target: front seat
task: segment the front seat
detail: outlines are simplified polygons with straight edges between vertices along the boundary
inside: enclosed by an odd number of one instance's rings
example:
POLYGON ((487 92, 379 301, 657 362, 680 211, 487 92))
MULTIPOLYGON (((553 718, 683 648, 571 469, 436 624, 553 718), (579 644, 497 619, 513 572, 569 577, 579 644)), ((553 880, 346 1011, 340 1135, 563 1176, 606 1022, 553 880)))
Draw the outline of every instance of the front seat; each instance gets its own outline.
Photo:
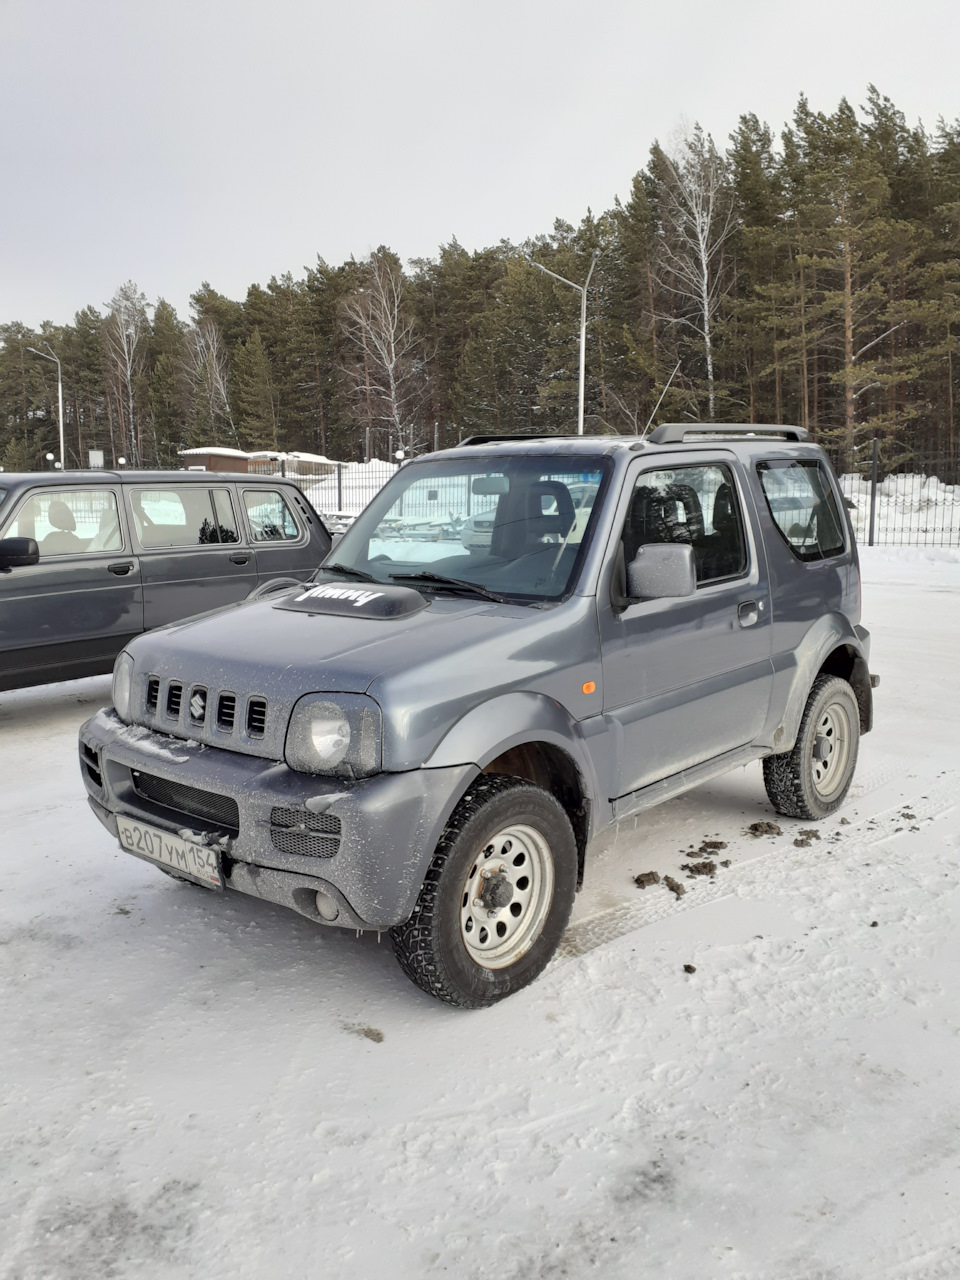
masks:
POLYGON ((70 554, 85 551, 87 544, 76 535, 76 522, 73 512, 64 501, 55 498, 50 504, 47 516, 49 522, 53 527, 53 531, 45 536, 39 543, 39 549, 41 556, 70 554))

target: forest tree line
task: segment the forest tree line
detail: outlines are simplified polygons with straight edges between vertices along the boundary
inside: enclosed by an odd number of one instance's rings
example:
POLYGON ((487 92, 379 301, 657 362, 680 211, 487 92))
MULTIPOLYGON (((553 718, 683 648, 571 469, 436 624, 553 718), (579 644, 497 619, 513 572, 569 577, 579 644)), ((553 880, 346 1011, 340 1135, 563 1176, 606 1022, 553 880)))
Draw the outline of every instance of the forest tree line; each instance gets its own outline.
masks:
POLYGON ((189 321, 162 299, 152 306, 133 282, 122 285, 104 311, 87 305, 70 325, 0 324, 0 461, 6 470, 37 470, 57 447, 57 366, 29 349, 60 357, 67 466, 86 465, 89 449, 103 449, 108 465, 177 467, 182 448, 215 444, 247 449, 301 450, 347 461, 415 453, 478 433, 554 433, 577 429, 580 294, 532 267, 534 261, 579 284, 599 251, 588 295, 586 431, 632 434, 654 419, 798 423, 850 464, 862 442, 879 435, 887 463, 932 451, 943 456, 946 473, 957 471, 960 313, 960 123, 910 127, 896 106, 871 87, 859 113, 844 99, 832 115, 812 111, 803 97, 779 139, 754 115, 743 115, 725 151, 697 126, 669 148, 655 143, 626 200, 575 227, 558 219, 548 234, 469 252, 454 240, 406 267, 390 248, 333 267, 320 259, 299 278, 287 274, 250 287, 243 301, 226 298, 205 281, 192 296, 189 321))

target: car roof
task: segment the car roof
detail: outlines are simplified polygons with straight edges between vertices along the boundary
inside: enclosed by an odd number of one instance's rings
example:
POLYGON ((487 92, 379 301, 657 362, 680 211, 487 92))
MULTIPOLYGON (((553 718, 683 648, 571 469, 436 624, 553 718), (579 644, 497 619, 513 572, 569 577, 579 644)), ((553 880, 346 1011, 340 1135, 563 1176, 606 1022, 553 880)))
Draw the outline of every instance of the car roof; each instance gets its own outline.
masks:
POLYGON ((9 487, 40 484, 47 486, 56 486, 97 483, 146 483, 171 482, 193 484, 204 484, 213 479, 219 482, 241 482, 245 484, 296 484, 295 480, 289 477, 238 472, 152 470, 132 470, 114 471, 97 469, 18 473, 0 473, 0 487, 9 487))
POLYGON ((663 424, 646 436, 577 435, 569 434, 534 435, 478 435, 463 440, 457 446, 409 460, 415 462, 458 455, 475 457, 493 452, 501 456, 599 455, 606 456, 649 450, 653 455, 659 450, 700 450, 713 447, 738 447, 737 452, 752 453, 759 448, 769 452, 771 446, 795 450, 798 445, 812 445, 809 433, 801 428, 785 424, 709 423, 691 422, 663 424))

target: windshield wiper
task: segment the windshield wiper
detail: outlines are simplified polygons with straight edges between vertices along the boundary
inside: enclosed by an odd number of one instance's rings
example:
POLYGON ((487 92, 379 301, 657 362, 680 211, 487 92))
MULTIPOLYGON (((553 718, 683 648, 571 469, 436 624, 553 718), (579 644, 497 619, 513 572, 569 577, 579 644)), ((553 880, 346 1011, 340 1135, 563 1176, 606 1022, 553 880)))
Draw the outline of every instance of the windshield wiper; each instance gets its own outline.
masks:
POLYGON ((470 581, 453 578, 430 571, 406 573, 396 573, 387 575, 393 580, 431 584, 479 595, 484 598, 499 603, 508 603, 507 598, 492 591, 483 586, 470 581))
POLYGON ((368 572, 338 563, 321 565, 316 571, 316 573, 327 572, 341 575, 359 580, 374 582, 381 581, 368 572))

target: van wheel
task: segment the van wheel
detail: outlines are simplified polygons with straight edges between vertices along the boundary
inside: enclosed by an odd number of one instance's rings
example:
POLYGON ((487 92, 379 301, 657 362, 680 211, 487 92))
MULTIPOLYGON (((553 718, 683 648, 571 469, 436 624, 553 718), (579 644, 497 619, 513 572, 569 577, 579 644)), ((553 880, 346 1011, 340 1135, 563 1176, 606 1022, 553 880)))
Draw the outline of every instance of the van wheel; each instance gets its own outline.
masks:
POLYGON ((577 882, 577 853, 573 830, 564 809, 552 795, 520 779, 498 775, 481 775, 457 806, 439 842, 410 919, 391 930, 395 954, 406 975, 424 991, 450 1004, 466 1008, 485 1008, 525 987, 540 974, 558 947, 572 908, 577 882))
POLYGON ((859 707, 850 685, 840 678, 823 675, 814 682, 804 711, 796 744, 791 752, 766 757, 763 762, 763 775, 767 794, 776 811, 786 816, 808 819, 823 819, 837 810, 843 802, 851 785, 857 761, 859 741, 859 707))

